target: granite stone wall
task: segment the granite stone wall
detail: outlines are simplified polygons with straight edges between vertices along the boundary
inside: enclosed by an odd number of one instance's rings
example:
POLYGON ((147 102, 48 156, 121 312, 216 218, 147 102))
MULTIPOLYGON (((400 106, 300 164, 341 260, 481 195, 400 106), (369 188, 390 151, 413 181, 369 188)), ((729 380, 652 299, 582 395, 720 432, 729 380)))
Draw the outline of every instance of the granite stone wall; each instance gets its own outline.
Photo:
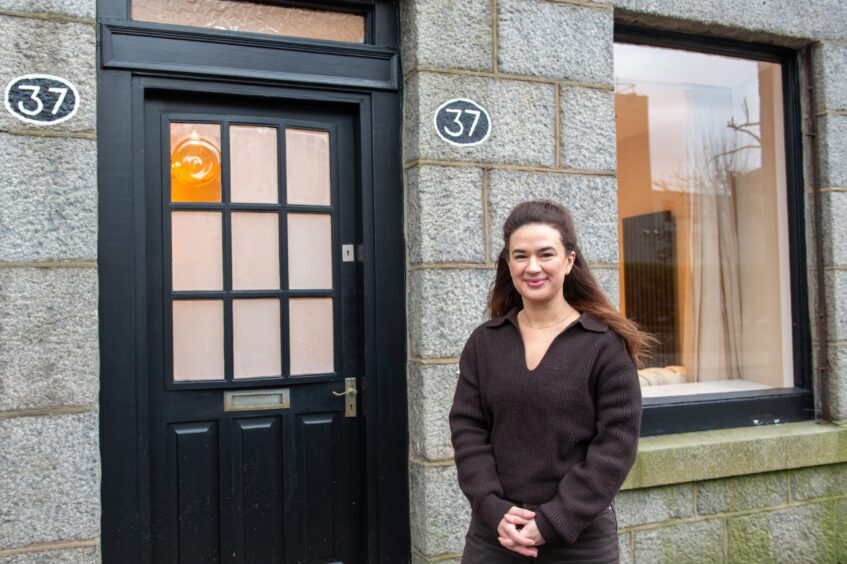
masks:
POLYGON ((78 113, 71 120, 52 126, 27 125, 3 110, 0 114, 0 295, 0 563, 99 563, 100 507, 100 470, 98 408, 99 378, 97 316, 97 195, 95 125, 95 0, 0 0, 0 79, 4 86, 14 77, 32 73, 57 75, 74 83, 81 97, 78 113))
MULTIPOLYGON (((820 272, 825 278, 828 358, 829 406, 836 419, 847 420, 847 233, 841 224, 847 220, 847 27, 847 8, 838 0, 789 1, 638 0, 401 0, 404 73, 404 149, 406 212, 408 325, 409 455, 413 562, 459 562, 470 510, 458 487, 446 418, 457 377, 458 356, 469 332, 484 319, 485 296, 502 242, 500 230, 508 209, 521 200, 546 197, 565 202, 574 212, 588 261, 614 302, 619 303, 613 79, 613 28, 615 21, 781 45, 799 50, 812 48, 812 66, 801 70, 814 78, 817 109, 803 117, 817 122, 817 136, 804 136, 805 166, 817 159, 820 185, 807 185, 808 198, 822 198, 821 240, 815 240, 810 220, 809 249, 823 245, 825 265, 810 263, 809 282, 812 288, 820 272), (485 144, 461 148, 441 141, 433 128, 432 117, 439 105, 453 98, 471 98, 487 109, 492 117, 492 133, 485 144)), ((819 467, 798 457, 767 461, 766 468, 783 467, 785 471, 763 472, 752 458, 748 466, 736 461, 721 478, 625 489, 617 501, 623 562, 828 562, 847 561, 847 451, 840 447, 834 463, 819 467)))

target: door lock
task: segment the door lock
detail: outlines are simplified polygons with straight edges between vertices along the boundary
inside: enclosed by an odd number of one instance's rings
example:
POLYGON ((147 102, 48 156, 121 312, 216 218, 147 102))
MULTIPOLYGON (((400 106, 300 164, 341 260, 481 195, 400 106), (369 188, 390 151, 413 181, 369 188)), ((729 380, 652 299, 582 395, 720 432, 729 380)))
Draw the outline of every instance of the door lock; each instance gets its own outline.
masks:
POLYGON ((345 392, 340 392, 332 391, 332 394, 337 397, 345 397, 345 417, 356 417, 357 413, 357 404, 356 397, 358 393, 356 379, 354 376, 349 378, 345 378, 345 392))

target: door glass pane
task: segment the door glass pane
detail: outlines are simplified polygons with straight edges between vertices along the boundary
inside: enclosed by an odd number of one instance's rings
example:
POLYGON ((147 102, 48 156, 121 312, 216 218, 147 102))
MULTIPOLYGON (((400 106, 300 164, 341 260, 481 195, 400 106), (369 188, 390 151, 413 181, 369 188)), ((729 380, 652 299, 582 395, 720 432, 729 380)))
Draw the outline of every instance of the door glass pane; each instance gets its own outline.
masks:
POLYGON ((176 211, 171 214, 172 264, 172 290, 221 290, 223 286, 221 216, 220 212, 176 211))
POLYGON ((289 204, 318 205, 330 205, 330 166, 329 133, 322 131, 315 131, 295 129, 287 129, 285 134, 286 144, 286 180, 287 200, 289 204))
POLYGON ((233 299, 233 336, 234 378, 249 378, 275 376, 280 376, 282 372, 280 330, 280 303, 278 299, 233 299))
POLYGON ((333 320, 333 298, 295 298, 289 300, 289 310, 290 322, 289 326, 290 344, 290 371, 292 375, 328 373, 334 371, 333 320))
POLYGON ((171 182, 171 201, 176 202, 221 202, 221 180, 220 124, 180 123, 170 123, 171 182))
POLYGON ((332 289, 332 281, 331 215, 327 214, 303 214, 293 213, 288 215, 288 233, 289 289, 332 289))
POLYGON ((232 285, 234 290, 280 289, 279 251, 279 232, 278 221, 279 217, 277 213, 233 212, 231 217, 232 229, 232 285))
POLYGON ((173 372, 175 381, 224 380, 224 351, 223 302, 219 300, 179 300, 173 302, 173 372))
POLYGON ((245 1, 227 0, 132 0, 132 19, 136 20, 235 31, 241 31, 317 39, 360 43, 364 42, 364 15, 280 6, 245 1))
POLYGON ((278 203, 277 129, 272 127, 252 126, 231 126, 230 131, 231 200, 240 203, 278 203))

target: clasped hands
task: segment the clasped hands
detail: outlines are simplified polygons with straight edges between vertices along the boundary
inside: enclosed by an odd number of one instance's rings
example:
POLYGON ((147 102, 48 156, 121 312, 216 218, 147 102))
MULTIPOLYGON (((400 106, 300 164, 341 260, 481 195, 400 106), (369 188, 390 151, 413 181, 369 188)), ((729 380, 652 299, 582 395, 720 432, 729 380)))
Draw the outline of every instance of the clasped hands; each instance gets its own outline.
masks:
POLYGON ((537 546, 544 544, 545 540, 538 530, 535 519, 535 512, 514 506, 503 516, 497 527, 498 540, 502 546, 524 556, 531 557, 537 557, 538 551, 537 546))

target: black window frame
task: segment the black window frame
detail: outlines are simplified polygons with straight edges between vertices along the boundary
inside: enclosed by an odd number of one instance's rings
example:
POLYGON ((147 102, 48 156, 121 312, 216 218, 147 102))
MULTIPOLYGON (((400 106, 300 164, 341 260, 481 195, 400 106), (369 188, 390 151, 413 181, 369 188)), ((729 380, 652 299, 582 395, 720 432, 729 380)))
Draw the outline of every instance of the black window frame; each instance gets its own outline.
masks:
POLYGON ((802 150, 802 114, 800 97, 799 54, 793 50, 777 46, 693 35, 616 23, 614 29, 614 42, 674 49, 776 63, 782 67, 782 83, 786 170, 792 341, 793 351, 794 387, 752 392, 739 392, 658 398, 645 398, 641 434, 645 436, 784 423, 814 419, 811 328, 807 271, 805 211, 802 150))

